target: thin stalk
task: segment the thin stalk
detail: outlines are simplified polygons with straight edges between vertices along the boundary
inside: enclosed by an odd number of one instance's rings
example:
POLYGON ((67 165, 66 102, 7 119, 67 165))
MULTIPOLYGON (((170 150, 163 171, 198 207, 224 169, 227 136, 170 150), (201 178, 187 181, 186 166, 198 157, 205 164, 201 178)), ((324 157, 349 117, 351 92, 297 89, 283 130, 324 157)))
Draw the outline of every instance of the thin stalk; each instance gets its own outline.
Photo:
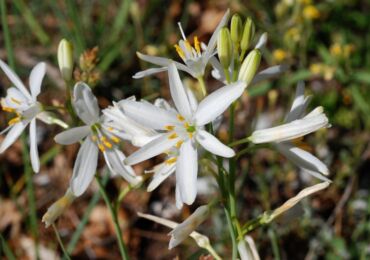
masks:
POLYGON ((270 238, 272 246, 273 253, 274 255, 274 259, 279 260, 281 259, 280 256, 279 248, 277 238, 275 231, 271 228, 270 228, 268 232, 268 234, 270 238))
POLYGON ((207 90, 204 80, 203 76, 200 76, 197 78, 200 86, 202 95, 202 100, 207 94, 207 90))
POLYGON ((224 207, 224 210, 226 217, 229 231, 232 242, 232 260, 236 260, 237 258, 237 247, 236 236, 233 224, 232 225, 232 221, 228 211, 227 208, 224 207))
POLYGON ((8 58, 8 63, 10 67, 14 70, 15 69, 15 65, 13 48, 11 42, 11 38, 8 25, 7 18, 7 9, 5 0, 0 0, 1 18, 2 27, 3 31, 3 35, 5 43, 5 46, 8 58))
POLYGON ((7 259, 12 260, 16 260, 16 259, 15 255, 14 255, 6 241, 2 235, 1 233, 0 236, 0 254, 1 256, 3 252, 7 259))
POLYGON ((54 223, 53 222, 52 226, 56 236, 58 242, 63 252, 65 258, 69 260, 71 260, 71 259, 68 253, 65 248, 58 231, 54 223))
POLYGON ((129 257, 128 252, 123 240, 122 235, 121 229, 119 223, 117 216, 117 212, 114 209, 111 202, 110 202, 107 194, 100 179, 101 178, 96 177, 99 186, 99 190, 111 214, 114 225, 117 238, 120 251, 120 252, 122 259, 129 259, 129 257))

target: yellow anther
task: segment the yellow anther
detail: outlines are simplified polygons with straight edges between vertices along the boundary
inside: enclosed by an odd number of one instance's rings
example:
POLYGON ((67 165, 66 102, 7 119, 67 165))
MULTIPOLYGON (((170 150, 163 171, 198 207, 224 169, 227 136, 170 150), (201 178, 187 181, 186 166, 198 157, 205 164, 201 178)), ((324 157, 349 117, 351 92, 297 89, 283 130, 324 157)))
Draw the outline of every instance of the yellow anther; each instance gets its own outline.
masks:
POLYGON ((185 55, 183 50, 182 50, 178 44, 175 44, 174 46, 176 50, 176 51, 181 58, 184 59, 185 59, 185 55))
POLYGON ((185 45, 185 46, 190 53, 192 50, 191 44, 186 40, 184 41, 185 45))
POLYGON ((168 131, 173 131, 175 127, 176 126, 170 125, 166 125, 164 128, 168 131))
POLYGON ((118 137, 114 136, 112 136, 111 139, 114 143, 119 143, 120 141, 120 139, 118 137))
POLYGON ((108 131, 113 131, 115 129, 112 127, 108 127, 108 129, 107 127, 108 131))
POLYGON ((108 139, 104 136, 103 136, 99 139, 103 142, 104 142, 108 139))
POLYGON ((105 152, 106 149, 105 149, 104 145, 100 144, 98 144, 98 148, 99 148, 101 152, 105 152))
POLYGON ((177 161, 177 157, 173 157, 169 159, 164 162, 169 165, 175 163, 177 161))
POLYGON ((177 117, 178 120, 180 121, 184 121, 185 119, 182 115, 178 114, 177 117))
POLYGON ((202 53, 201 52, 200 43, 197 36, 194 36, 194 46, 198 54, 202 53))
POLYGON ((12 113, 15 112, 15 109, 8 107, 2 106, 2 110, 8 112, 12 113))
POLYGON ((303 137, 298 137, 300 138, 293 139, 292 142, 296 146, 308 152, 313 152, 313 150, 311 146, 303 141, 303 137))
POLYGON ((21 101, 19 101, 19 100, 12 97, 9 99, 12 99, 10 100, 16 104, 21 105, 21 101))
POLYGON ((94 135, 92 135, 91 138, 92 141, 95 142, 97 141, 97 137, 94 135))
POLYGON ((109 149, 111 149, 113 145, 109 142, 108 141, 104 141, 103 144, 109 149))
POLYGON ((173 133, 167 137, 169 138, 167 139, 171 139, 169 140, 177 138, 179 136, 175 133, 173 133))
POLYGON ((188 128, 190 126, 188 122, 185 122, 184 125, 185 128, 188 128))
POLYGON ((192 139, 193 137, 193 133, 192 132, 188 132, 189 138, 192 139))
POLYGON ((22 119, 18 116, 19 117, 16 117, 12 119, 8 122, 8 125, 13 125, 20 122, 21 120, 22 119))
POLYGON ((183 143, 183 141, 181 140, 177 142, 175 146, 176 146, 177 149, 179 149, 183 143))

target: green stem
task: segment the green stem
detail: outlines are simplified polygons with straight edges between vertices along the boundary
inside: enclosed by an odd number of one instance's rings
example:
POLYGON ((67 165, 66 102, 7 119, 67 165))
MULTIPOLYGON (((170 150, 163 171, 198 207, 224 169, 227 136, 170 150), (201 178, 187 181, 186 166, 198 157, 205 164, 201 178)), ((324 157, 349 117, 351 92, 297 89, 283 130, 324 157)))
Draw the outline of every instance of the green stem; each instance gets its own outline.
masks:
POLYGON ((56 236, 58 242, 63 252, 65 258, 69 260, 71 260, 70 255, 69 257, 68 253, 65 248, 60 236, 58 231, 54 223, 53 222, 52 226, 56 236))
POLYGON ((200 85, 202 95, 203 95, 202 99, 207 95, 207 91, 203 76, 200 76, 197 78, 200 85))
POLYGON ((99 177, 96 177, 99 186, 99 190, 110 212, 111 213, 117 238, 120 252, 122 259, 129 259, 129 257, 128 252, 123 240, 122 235, 121 229, 119 223, 117 216, 117 212, 114 209, 111 202, 110 202, 107 194, 99 177))
POLYGON ((229 213, 227 208, 225 206, 224 208, 225 214, 227 221, 229 231, 232 242, 232 260, 236 260, 237 258, 237 247, 236 236, 233 224, 232 223, 231 217, 229 213))
POLYGON ((6 4, 5 0, 1 0, 0 2, 1 16, 1 20, 5 45, 6 50, 8 58, 8 63, 10 67, 14 70, 15 69, 15 65, 13 48, 11 42, 11 38, 8 25, 7 18, 7 11, 6 4))
POLYGON ((272 246, 273 253, 274 255, 274 259, 279 260, 281 259, 280 256, 279 248, 277 238, 275 231, 271 228, 270 228, 268 232, 268 234, 270 238, 272 246))

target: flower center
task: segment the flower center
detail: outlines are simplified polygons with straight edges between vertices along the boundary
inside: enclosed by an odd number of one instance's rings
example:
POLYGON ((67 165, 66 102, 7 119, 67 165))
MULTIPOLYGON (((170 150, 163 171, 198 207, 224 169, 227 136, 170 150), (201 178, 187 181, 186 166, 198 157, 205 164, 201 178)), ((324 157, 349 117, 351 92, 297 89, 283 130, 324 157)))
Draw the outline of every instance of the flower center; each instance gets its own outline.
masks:
POLYGON ((174 46, 178 54, 182 59, 185 62, 190 59, 195 59, 200 57, 201 55, 201 50, 200 43, 197 36, 194 36, 193 40, 193 44, 194 46, 191 45, 187 39, 181 40, 180 39, 179 44, 175 44, 174 46))
POLYGON ((113 128, 108 128, 108 132, 104 132, 104 131, 100 123, 96 123, 92 125, 91 126, 92 133, 91 138, 91 140, 96 143, 98 147, 101 152, 105 152, 107 148, 108 149, 112 149, 114 144, 118 144, 121 140, 110 132, 113 132, 113 128))
POLYGON ((22 121, 23 120, 30 120, 37 116, 37 114, 43 110, 42 106, 40 103, 36 102, 32 104, 25 104, 25 102, 23 102, 15 98, 11 97, 7 100, 11 100, 9 101, 14 104, 14 107, 7 106, 5 99, 1 99, 1 106, 3 111, 13 114, 17 115, 8 121, 9 126, 13 125, 22 121), (22 109, 21 106, 26 107, 26 109, 22 109))

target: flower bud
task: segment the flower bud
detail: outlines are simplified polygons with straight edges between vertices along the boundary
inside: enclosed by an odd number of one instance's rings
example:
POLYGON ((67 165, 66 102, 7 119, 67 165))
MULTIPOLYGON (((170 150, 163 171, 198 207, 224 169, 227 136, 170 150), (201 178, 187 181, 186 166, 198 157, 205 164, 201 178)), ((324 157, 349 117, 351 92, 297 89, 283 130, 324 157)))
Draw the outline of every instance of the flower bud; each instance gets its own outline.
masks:
POLYGON ((244 81, 248 86, 254 77, 259 66, 261 61, 261 53, 259 49, 253 49, 248 55, 245 59, 241 66, 238 79, 244 81))
POLYGON ((58 49, 58 62, 62 77, 65 81, 67 81, 71 80, 72 76, 73 68, 73 46, 70 42, 65 39, 62 39, 59 44, 58 49))
POLYGON ((232 53, 232 43, 230 33, 228 28, 224 27, 220 31, 218 35, 217 46, 218 55, 221 63, 224 69, 228 69, 228 68, 232 61, 233 56, 232 53))
POLYGON ((234 45, 238 46, 240 41, 242 37, 243 28, 242 25, 242 21, 239 15, 238 14, 234 14, 231 20, 231 39, 234 44, 234 45))
POLYGON ((241 48, 244 53, 248 48, 254 36, 255 30, 255 26, 251 18, 249 17, 248 17, 245 23, 241 41, 241 48))

